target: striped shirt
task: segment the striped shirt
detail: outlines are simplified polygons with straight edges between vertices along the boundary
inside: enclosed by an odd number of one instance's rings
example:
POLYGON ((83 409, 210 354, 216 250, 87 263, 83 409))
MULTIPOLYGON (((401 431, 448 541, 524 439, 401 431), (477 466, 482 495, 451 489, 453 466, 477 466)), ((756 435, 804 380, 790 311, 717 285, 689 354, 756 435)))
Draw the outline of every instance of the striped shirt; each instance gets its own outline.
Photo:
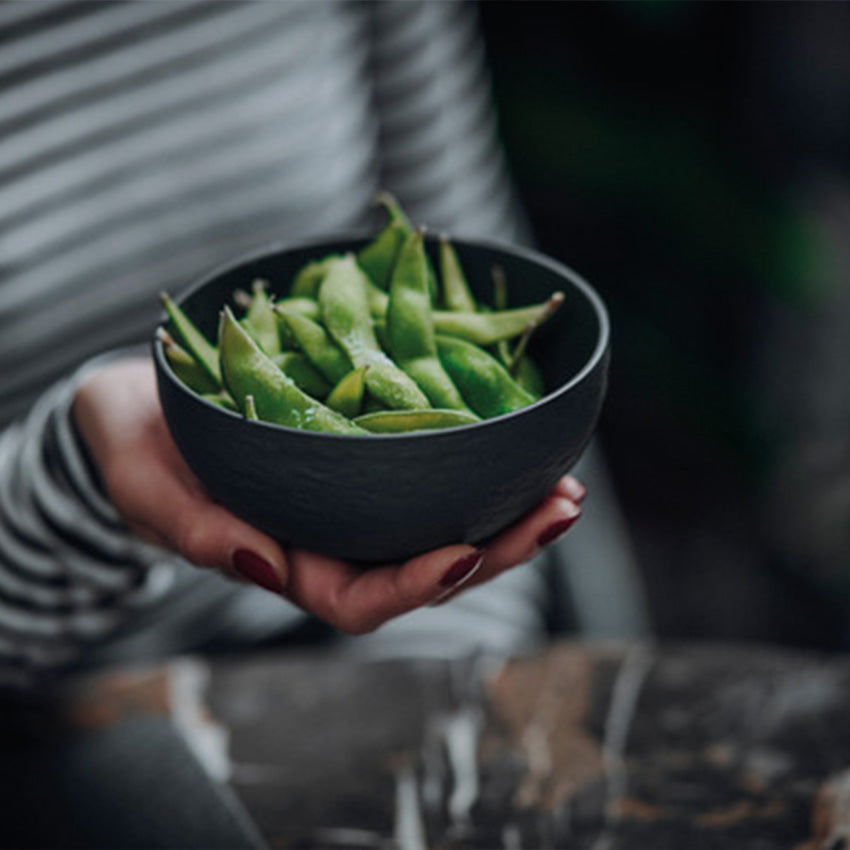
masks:
POLYGON ((474 5, 456 2, 135 2, 83 3, 30 0, 0 4, 0 423, 0 672, 0 683, 19 684, 83 656, 181 651, 214 639, 257 640, 297 617, 280 600, 254 588, 240 589, 204 571, 193 570, 130 534, 99 488, 67 415, 78 380, 114 349, 145 343, 160 315, 155 294, 162 289, 178 292, 208 268, 267 241, 299 239, 374 224, 371 199, 381 187, 396 193, 413 219, 463 235, 522 240, 524 231, 507 179, 495 127, 474 5))

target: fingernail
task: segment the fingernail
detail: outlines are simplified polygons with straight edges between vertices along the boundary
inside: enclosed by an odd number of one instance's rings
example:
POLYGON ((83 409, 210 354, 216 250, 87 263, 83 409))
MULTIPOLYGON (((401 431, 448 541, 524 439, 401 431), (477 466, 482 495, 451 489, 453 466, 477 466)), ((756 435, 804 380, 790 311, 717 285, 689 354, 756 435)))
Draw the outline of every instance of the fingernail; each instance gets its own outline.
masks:
POLYGON ((575 515, 561 519, 553 523, 544 530, 537 539, 538 546, 543 547, 553 542, 567 531, 577 520, 580 516, 580 510, 575 515))
POLYGON ((577 503, 583 500, 587 492, 585 485, 571 476, 567 476, 564 480, 564 488, 572 499, 577 503))
POLYGON ((246 579, 272 592, 281 593, 283 588, 280 580, 273 566, 263 558, 252 551, 245 549, 237 549, 233 555, 232 562, 234 570, 246 579))
POLYGON ((453 595, 455 591, 471 578, 480 568, 484 560, 484 553, 480 551, 474 551, 454 562, 441 578, 439 584, 443 589, 430 604, 435 607, 453 595))
POLYGON ((462 557, 453 563, 440 580, 440 587, 453 589, 471 577, 480 567, 484 559, 484 554, 480 551, 475 551, 462 557))

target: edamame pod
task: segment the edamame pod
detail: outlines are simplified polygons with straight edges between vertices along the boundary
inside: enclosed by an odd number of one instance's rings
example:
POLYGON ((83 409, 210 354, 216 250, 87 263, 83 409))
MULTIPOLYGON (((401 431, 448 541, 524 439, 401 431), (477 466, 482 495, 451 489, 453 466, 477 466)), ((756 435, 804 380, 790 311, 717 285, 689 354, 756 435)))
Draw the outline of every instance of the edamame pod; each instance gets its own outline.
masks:
POLYGON ((293 336, 298 346, 314 366, 333 386, 351 371, 352 365, 348 357, 331 338, 323 326, 302 315, 282 309, 276 309, 277 318, 293 336))
POLYGON ((227 391, 223 390, 218 393, 211 393, 203 394, 202 397, 207 401, 231 412, 237 413, 241 412, 227 391))
POLYGON ((515 373, 513 376, 519 385, 537 399, 541 398, 545 393, 545 384, 544 379, 538 367, 529 355, 525 354, 518 362, 515 367, 515 373))
MULTIPOLYGON (((389 288, 393 270, 402 246, 413 230, 409 220, 393 195, 387 192, 381 192, 376 197, 376 202, 383 205, 388 217, 387 223, 381 232, 357 254, 358 263, 374 286, 376 292, 370 292, 370 306, 375 314, 383 315, 386 308, 386 298, 381 299, 381 294, 389 288)), ((432 302, 436 303, 438 291, 437 277, 429 260, 426 260, 428 272, 428 287, 432 302)))
POLYGON ((305 392, 309 395, 319 400, 324 400, 331 390, 331 385, 324 377, 312 364, 304 353, 292 351, 285 351, 273 358, 275 364, 305 392))
POLYGON ((332 390, 324 402, 328 407, 351 419, 360 414, 364 399, 365 389, 365 374, 368 368, 364 366, 353 370, 340 381, 332 390))
POLYGON ((259 417, 257 413, 253 395, 247 395, 245 398, 245 415, 247 419, 258 421, 259 417))
POLYGON ((473 312, 477 311, 477 305, 470 289, 456 253, 447 235, 443 234, 439 240, 439 254, 444 306, 447 310, 473 312))
POLYGON ((167 331, 160 327, 157 331, 157 336, 163 347, 164 354, 175 375, 188 387, 199 394, 216 393, 221 389, 221 385, 200 365, 194 357, 178 345, 167 331))
POLYGON ((262 420, 300 429, 343 434, 365 433, 362 429, 303 392, 257 345, 236 320, 229 308, 224 307, 219 333, 221 357, 221 369, 226 387, 240 408, 245 411, 245 396, 253 395, 257 414, 262 420))
POLYGON ((403 433, 412 431, 440 429, 476 423, 481 421, 471 413, 452 409, 441 409, 432 408, 421 410, 394 410, 369 413, 355 418, 354 423, 372 433, 403 433))
POLYGON ((395 222, 390 222, 378 235, 375 239, 359 251, 357 255, 357 262, 374 286, 382 291, 387 289, 398 252, 407 235, 407 231, 395 222))
POLYGON ((387 223, 374 239, 357 253, 357 263, 377 288, 384 291, 388 288, 392 272, 399 250, 412 229, 409 221, 394 196, 387 192, 380 192, 374 200, 383 206, 388 218, 387 223))
POLYGON ((433 311, 434 328, 438 334, 454 336, 479 345, 489 345, 504 339, 508 339, 521 335, 530 324, 538 324, 542 321, 549 318, 564 299, 563 293, 557 291, 545 302, 539 304, 500 311, 471 313, 448 311, 433 311))
MULTIPOLYGON (((563 300, 563 293, 556 292, 545 302, 524 307, 503 310, 471 312, 446 310, 432 310, 432 317, 435 331, 441 334, 455 336, 480 345, 489 345, 520 336, 530 323, 540 324, 551 316, 555 309, 563 300)), ((369 302, 370 312, 374 321, 379 322, 385 318, 389 300, 388 294, 377 291, 381 294, 369 293, 369 302)))
POLYGON ((376 204, 380 204, 384 209, 390 222, 398 225, 405 229, 409 234, 412 230, 412 224, 395 196, 390 191, 382 190, 376 195, 374 200, 376 204))
POLYGON ((168 293, 162 292, 159 298, 171 321, 178 340, 215 382, 221 387, 221 374, 219 364, 219 354, 217 348, 208 341, 178 305, 171 298, 168 293))
POLYGON ((467 406, 451 379, 441 365, 437 356, 427 277, 427 267, 422 230, 417 230, 408 237, 401 249, 392 276, 389 303, 386 316, 386 335, 389 353, 395 362, 418 384, 434 407, 468 410, 467 406))
POLYGON ((357 264, 355 257, 351 255, 331 264, 319 291, 319 301, 323 320, 329 334, 346 354, 355 367, 369 366, 365 379, 369 391, 389 407, 403 409, 426 408, 430 406, 427 398, 417 384, 383 352, 375 335, 369 310, 366 275, 357 264))
POLYGON ((277 311, 282 310, 297 314, 314 321, 318 321, 320 316, 318 304, 313 298, 298 296, 290 296, 276 301, 272 306, 277 326, 282 349, 289 350, 297 348, 298 342, 285 322, 281 321, 277 311))
MULTIPOLYGON (((491 268, 491 273, 493 285, 493 305, 496 311, 502 311, 508 308, 508 296, 506 274, 501 266, 496 265, 491 268)), ((495 343, 494 350, 495 354, 504 367, 510 369, 512 358, 508 340, 501 340, 495 343)))
POLYGON ((243 326, 269 357, 273 357, 281 352, 281 344, 277 321, 272 308, 272 302, 268 295, 266 282, 258 279, 253 282, 251 300, 243 321, 243 326))
POLYGON ((369 307, 369 312, 373 319, 379 318, 384 319, 389 302, 389 296, 387 292, 378 288, 371 280, 367 278, 367 296, 369 307))
MULTIPOLYGON (((520 385, 537 399, 541 398, 545 392, 544 379, 537 365, 526 352, 527 345, 534 328, 544 323, 560 304, 562 300, 556 296, 546 301, 550 308, 550 312, 542 314, 534 325, 529 325, 522 334, 518 343, 512 353, 508 340, 501 340, 495 344, 495 352, 498 359, 520 385)), ((491 270, 493 285, 493 302, 496 310, 507 310, 508 295, 506 275, 503 268, 495 264, 491 270)))
POLYGON ((296 274, 290 289, 290 296, 297 297, 306 297, 312 299, 317 297, 319 287, 327 269, 329 263, 341 255, 333 254, 320 259, 307 262, 296 274))
POLYGON ((516 375, 516 370, 519 364, 525 355, 527 346, 531 338, 538 327, 550 318, 558 308, 564 299, 563 293, 557 292, 544 304, 545 309, 529 323, 525 329, 512 353, 511 363, 509 369, 512 375, 516 375))
POLYGON ((437 344, 440 360, 460 391, 465 401, 474 412, 485 419, 513 411, 533 403, 536 399, 515 381, 497 359, 479 347, 464 340, 453 337, 437 335, 437 344))
MULTIPOLYGON (((539 368, 526 352, 513 367, 515 372, 512 376, 523 388, 534 396, 537 401, 545 392, 545 383, 539 368)), ((376 336, 384 349, 388 349, 388 345, 385 320, 380 319, 373 322, 376 336)), ((505 361, 497 353, 496 357, 507 370, 510 366, 512 358, 508 349, 505 361)), ((504 345, 508 347, 508 341, 504 340, 504 345)))
POLYGON ((289 311, 305 317, 314 321, 318 321, 320 317, 320 311, 318 303, 314 298, 299 296, 290 296, 285 298, 279 299, 274 304, 275 308, 289 311))

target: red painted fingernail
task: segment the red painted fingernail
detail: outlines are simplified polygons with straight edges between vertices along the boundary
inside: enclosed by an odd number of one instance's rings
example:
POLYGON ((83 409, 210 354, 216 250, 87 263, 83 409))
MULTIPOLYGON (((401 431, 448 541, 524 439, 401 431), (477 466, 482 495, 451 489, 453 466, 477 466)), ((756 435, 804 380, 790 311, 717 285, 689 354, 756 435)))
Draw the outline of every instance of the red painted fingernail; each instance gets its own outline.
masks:
POLYGON ((564 480, 564 488, 573 500, 578 503, 584 499, 587 491, 585 485, 576 479, 568 475, 564 480))
POLYGON ((273 566, 263 558, 252 551, 245 549, 239 549, 234 552, 232 562, 234 570, 246 579, 272 592, 282 593, 282 584, 273 566))
POLYGON ((440 580, 440 587, 453 589, 463 582, 469 579, 480 567, 484 559, 484 553, 479 551, 475 551, 460 558, 452 564, 440 580))
POLYGON ((564 518, 553 523, 544 530, 537 539, 538 546, 542 547, 551 543, 562 535, 574 524, 581 514, 578 512, 573 516, 564 518))

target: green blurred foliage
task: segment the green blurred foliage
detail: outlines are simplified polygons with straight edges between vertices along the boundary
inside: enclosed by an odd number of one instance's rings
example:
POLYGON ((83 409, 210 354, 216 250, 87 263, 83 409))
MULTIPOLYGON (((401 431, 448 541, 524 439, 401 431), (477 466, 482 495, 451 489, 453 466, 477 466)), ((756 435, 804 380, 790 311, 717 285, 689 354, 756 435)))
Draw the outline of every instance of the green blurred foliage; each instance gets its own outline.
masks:
POLYGON ((719 112, 712 87, 731 87, 720 64, 725 50, 707 50, 682 68, 683 53, 702 26, 699 3, 621 2, 596 4, 498 4, 503 28, 493 35, 492 60, 500 122, 510 162, 542 247, 590 276, 608 301, 614 323, 615 354, 608 424, 612 444, 622 439, 624 427, 610 420, 623 417, 637 396, 657 407, 648 427, 662 426, 659 434, 642 434, 650 456, 667 428, 692 432, 709 457, 756 487, 762 471, 771 464, 773 447, 764 441, 763 412, 750 384, 749 359, 762 303, 775 298, 805 312, 821 303, 831 263, 819 225, 798 206, 792 188, 757 171, 728 128, 729 117, 719 112))

